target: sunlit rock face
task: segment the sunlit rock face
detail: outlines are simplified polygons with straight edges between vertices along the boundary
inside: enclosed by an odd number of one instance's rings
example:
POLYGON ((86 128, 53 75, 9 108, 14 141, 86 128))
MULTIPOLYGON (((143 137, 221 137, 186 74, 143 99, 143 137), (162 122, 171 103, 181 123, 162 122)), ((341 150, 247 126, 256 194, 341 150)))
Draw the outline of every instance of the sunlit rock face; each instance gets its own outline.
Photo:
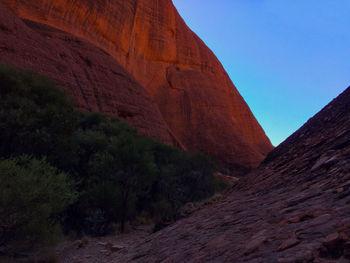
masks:
POLYGON ((76 103, 79 108, 89 111, 102 111, 111 116, 119 116, 138 129, 141 134, 159 139, 169 144, 176 144, 177 142, 168 128, 161 115, 156 104, 148 93, 114 58, 90 43, 65 32, 56 29, 49 26, 30 21, 23 21, 17 17, 9 10, 0 5, 0 63, 9 62, 23 68, 29 68, 38 73, 48 76, 56 81, 76 103))
POLYGON ((176 140, 188 150, 199 150, 217 157, 231 167, 247 169, 257 166, 267 153, 272 149, 272 145, 245 102, 238 92, 220 63, 215 56, 197 36, 187 27, 170 0, 80 0, 76 1, 66 0, 0 0, 7 7, 20 17, 54 27, 86 40, 105 51, 121 64, 148 92, 156 104, 167 126, 176 140))

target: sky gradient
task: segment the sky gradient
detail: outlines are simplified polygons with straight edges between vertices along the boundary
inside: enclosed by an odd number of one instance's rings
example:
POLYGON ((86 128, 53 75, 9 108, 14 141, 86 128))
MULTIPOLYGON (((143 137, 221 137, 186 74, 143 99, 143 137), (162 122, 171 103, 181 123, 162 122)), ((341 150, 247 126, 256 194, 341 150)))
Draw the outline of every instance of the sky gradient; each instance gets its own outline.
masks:
POLYGON ((246 101, 257 119, 275 146, 284 140, 321 109, 350 85, 350 0, 189 0, 172 0, 187 24, 208 46, 216 55, 221 62, 239 91, 246 101))

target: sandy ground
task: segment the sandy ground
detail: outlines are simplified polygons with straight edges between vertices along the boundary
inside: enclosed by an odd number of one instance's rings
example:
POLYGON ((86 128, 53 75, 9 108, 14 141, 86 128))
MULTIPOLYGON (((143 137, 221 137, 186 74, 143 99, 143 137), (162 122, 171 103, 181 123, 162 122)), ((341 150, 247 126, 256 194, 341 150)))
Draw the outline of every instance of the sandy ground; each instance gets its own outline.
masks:
POLYGON ((66 242, 57 248, 58 260, 59 263, 98 263, 109 262, 118 258, 118 254, 122 254, 127 253, 129 247, 143 240, 152 233, 153 227, 152 225, 140 226, 132 228, 130 232, 123 234, 115 234, 104 237, 87 237, 80 240, 66 242))

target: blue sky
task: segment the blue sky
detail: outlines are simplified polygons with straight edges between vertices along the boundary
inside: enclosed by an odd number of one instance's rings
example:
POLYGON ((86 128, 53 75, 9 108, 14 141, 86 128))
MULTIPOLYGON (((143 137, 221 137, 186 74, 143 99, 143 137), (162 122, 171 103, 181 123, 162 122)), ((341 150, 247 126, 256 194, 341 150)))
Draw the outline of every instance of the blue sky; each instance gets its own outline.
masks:
POLYGON ((238 89, 248 104, 274 145, 278 145, 321 109, 350 85, 350 0, 172 0, 179 12, 191 29, 199 35, 220 60, 238 89))

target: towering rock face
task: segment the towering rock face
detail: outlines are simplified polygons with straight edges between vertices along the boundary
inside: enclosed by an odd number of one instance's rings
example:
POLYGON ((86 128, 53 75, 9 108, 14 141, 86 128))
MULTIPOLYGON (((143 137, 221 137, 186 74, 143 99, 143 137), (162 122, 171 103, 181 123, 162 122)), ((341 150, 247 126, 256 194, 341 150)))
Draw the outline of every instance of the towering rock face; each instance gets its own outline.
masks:
POLYGON ((177 141, 189 150, 199 150, 215 156, 236 168, 250 168, 256 166, 273 147, 245 102, 238 92, 220 63, 215 56, 195 34, 187 27, 170 0, 80 0, 76 1, 66 0, 0 0, 6 6, 21 18, 48 25, 82 38, 107 52, 123 66, 149 93, 158 107, 163 119, 177 141))
POLYGON ((346 91, 326 107, 283 143, 270 153, 267 158, 259 168, 239 181, 222 200, 150 236, 145 240, 126 249, 122 252, 114 255, 114 259, 108 258, 108 262, 250 262, 279 262, 283 263, 306 262, 350 262, 350 86, 346 91))
POLYGON ((56 81, 75 101, 79 108, 86 110, 102 111, 111 116, 119 116, 138 129, 141 134, 159 139, 169 144, 177 144, 176 140, 162 118, 157 106, 148 93, 116 60, 98 48, 87 42, 64 32, 48 26, 29 21, 23 21, 17 17, 9 10, 0 5, 0 62, 10 62, 17 66, 31 69, 36 72, 48 76, 56 81))

